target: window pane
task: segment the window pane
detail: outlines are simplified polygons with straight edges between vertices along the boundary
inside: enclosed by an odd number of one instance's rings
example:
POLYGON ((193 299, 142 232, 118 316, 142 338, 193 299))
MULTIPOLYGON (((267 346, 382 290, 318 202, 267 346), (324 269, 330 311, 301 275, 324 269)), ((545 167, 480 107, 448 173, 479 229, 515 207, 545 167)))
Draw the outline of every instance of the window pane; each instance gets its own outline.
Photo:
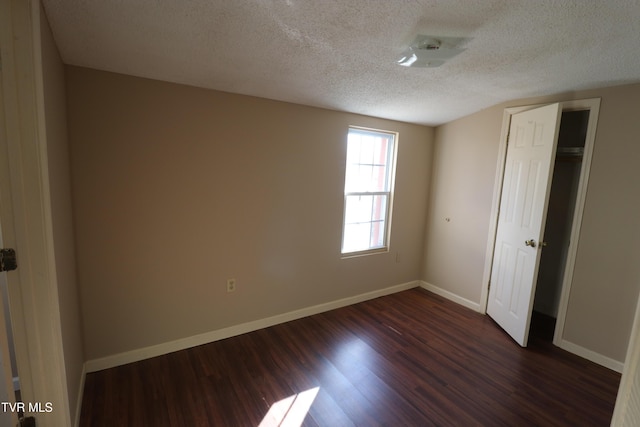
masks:
POLYGON ((390 179, 390 170, 388 163, 392 146, 392 136, 388 135, 382 136, 370 133, 364 133, 357 132, 349 134, 348 143, 345 188, 345 192, 364 192, 389 191, 390 179))
POLYGON ((375 138, 373 137, 361 137, 359 163, 364 164, 372 164, 374 160, 375 138))
POLYGON ((371 227, 370 246, 371 248, 382 247, 384 246, 384 237, 385 221, 375 221, 377 222, 372 222, 371 227))
POLYGON ((371 249, 384 248, 387 243, 386 238, 388 231, 387 213, 390 207, 393 158, 395 135, 390 133, 351 128, 348 133, 345 184, 345 202, 344 223, 342 252, 350 252, 365 251, 371 249))
POLYGON ((373 212, 373 196, 348 196, 346 199, 345 224, 363 223, 371 221, 373 212))
POLYGON ((343 252, 355 252, 370 249, 369 245, 370 227, 370 223, 365 223, 363 224, 351 224, 345 225, 343 248, 342 249, 343 252))
POLYGON ((360 150, 360 146, 361 136, 358 134, 354 134, 350 133, 348 137, 347 156, 347 165, 354 163, 359 163, 360 150))
POLYGON ((345 228, 343 240, 343 252, 349 252, 382 247, 385 245, 387 205, 388 195, 350 195, 345 198, 345 228))
POLYGON ((371 168, 372 172, 370 180, 370 186, 369 191, 379 192, 380 191, 387 191, 386 170, 385 166, 374 166, 371 168))

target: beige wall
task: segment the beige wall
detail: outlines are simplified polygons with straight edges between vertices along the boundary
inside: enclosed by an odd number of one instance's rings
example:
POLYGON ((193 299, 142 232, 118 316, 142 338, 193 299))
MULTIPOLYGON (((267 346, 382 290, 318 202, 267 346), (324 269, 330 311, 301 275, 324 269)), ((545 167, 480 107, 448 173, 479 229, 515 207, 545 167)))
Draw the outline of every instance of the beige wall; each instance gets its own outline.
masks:
POLYGON ((73 188, 86 355, 89 360, 167 342, 419 279, 420 273, 433 132, 430 128, 79 68, 67 67, 67 79, 73 188), (350 124, 400 132, 390 253, 341 260, 340 249, 346 133, 350 124), (237 292, 226 293, 226 278, 237 278, 237 292))
POLYGON ((640 255, 640 201, 638 186, 640 179, 640 143, 640 121, 635 117, 640 106, 640 85, 630 85, 541 98, 520 100, 499 105, 439 127, 436 132, 434 155, 434 169, 426 235, 426 247, 423 265, 423 278, 434 285, 480 304, 486 246, 503 110, 507 106, 528 105, 546 102, 601 97, 601 105, 587 197, 564 333, 565 340, 620 362, 624 360, 639 289, 640 265, 636 262, 640 255), (450 224, 442 221, 447 215, 452 218, 450 224))
POLYGON ((75 67, 67 67, 74 200, 86 357, 94 359, 183 338, 410 281, 419 278, 479 305, 503 110, 509 106, 596 97, 603 98, 580 244, 563 339, 617 361, 623 361, 638 291, 640 268, 631 261, 638 256, 640 205, 635 187, 640 180, 640 146, 633 141, 640 130, 632 116, 640 99, 640 86, 627 86, 504 103, 436 128, 434 150, 431 154, 432 129, 390 121, 159 82, 75 67), (396 200, 390 254, 341 260, 339 252, 341 229, 345 131, 349 124, 400 131, 396 200), (227 295, 224 282, 232 277, 238 280, 238 291, 227 295))
POLYGON ((76 281, 76 270, 71 195, 69 155, 67 127, 64 68, 53 39, 44 11, 41 9, 41 33, 46 132, 52 220, 57 281, 67 389, 72 423, 75 423, 76 407, 80 393, 81 378, 84 360, 78 291, 76 281))
POLYGON ((484 256, 486 249, 494 179, 496 172, 499 135, 502 117, 493 110, 484 110, 474 115, 436 128, 432 179, 427 220, 423 269, 423 280, 474 303, 480 302, 484 263, 484 256))

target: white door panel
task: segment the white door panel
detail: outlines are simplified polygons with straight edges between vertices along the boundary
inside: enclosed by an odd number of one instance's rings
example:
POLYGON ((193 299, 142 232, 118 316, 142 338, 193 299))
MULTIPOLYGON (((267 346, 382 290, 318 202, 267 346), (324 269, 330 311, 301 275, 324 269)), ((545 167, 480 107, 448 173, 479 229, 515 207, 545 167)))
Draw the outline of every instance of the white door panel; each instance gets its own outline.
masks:
POLYGON ((543 235, 545 218, 553 166, 553 160, 557 143, 561 109, 559 103, 512 115, 507 153, 495 246, 487 313, 521 345, 526 347, 540 254, 540 241, 543 235))

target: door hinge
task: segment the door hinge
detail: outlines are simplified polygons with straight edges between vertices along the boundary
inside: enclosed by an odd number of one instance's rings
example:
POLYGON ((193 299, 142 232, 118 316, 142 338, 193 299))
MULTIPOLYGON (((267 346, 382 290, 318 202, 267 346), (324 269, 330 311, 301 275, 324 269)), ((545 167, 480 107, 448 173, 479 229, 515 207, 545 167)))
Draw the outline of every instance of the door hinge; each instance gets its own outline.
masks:
POLYGON ((11 271, 17 269, 17 260, 15 250, 10 248, 6 249, 2 248, 4 249, 0 249, 0 272, 5 271, 11 271))

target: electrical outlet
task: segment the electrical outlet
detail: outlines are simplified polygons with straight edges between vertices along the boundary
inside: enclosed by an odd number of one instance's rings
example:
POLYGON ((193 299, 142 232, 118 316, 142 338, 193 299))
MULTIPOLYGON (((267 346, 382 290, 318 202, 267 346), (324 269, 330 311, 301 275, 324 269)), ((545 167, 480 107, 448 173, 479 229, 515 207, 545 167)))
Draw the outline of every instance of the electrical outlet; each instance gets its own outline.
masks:
POLYGON ((236 279, 228 279, 227 282, 227 292, 234 292, 236 289, 236 279))

